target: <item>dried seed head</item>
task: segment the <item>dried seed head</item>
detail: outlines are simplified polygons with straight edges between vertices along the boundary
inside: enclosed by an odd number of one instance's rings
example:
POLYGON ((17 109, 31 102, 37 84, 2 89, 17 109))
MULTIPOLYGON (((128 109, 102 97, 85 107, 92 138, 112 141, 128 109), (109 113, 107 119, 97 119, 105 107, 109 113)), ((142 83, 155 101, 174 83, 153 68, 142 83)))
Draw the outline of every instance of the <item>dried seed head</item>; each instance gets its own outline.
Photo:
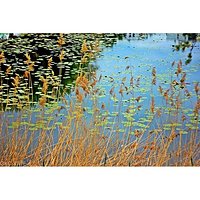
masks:
POLYGON ((52 58, 51 56, 48 61, 48 68, 51 68, 52 58))
POLYGON ((179 109, 181 108, 181 102, 178 96, 176 98, 176 108, 179 109))
POLYGON ((9 66, 6 70, 6 75, 8 75, 11 71, 11 66, 9 66))
POLYGON ((5 58, 3 50, 0 55, 0 64, 3 63, 5 63, 5 58))
POLYGON ((159 108, 157 111, 157 116, 160 117, 162 113, 161 109, 159 108))
POLYGON ((185 84, 186 77, 186 73, 184 73, 180 81, 182 83, 180 84, 185 84))
POLYGON ((153 96, 151 99, 151 104, 150 109, 152 113, 154 113, 155 105, 155 101, 153 96))
POLYGON ((81 102, 82 102, 83 98, 83 96, 80 92, 78 88, 76 88, 76 92, 75 90, 77 100, 81 102))
POLYGON ((20 83, 20 79, 18 75, 17 74, 13 80, 14 80, 14 83, 12 83, 13 86, 17 88, 18 87, 20 83))
POLYGON ((140 83, 140 77, 138 77, 136 81, 136 87, 139 87, 140 83))
POLYGON ((88 50, 87 44, 86 40, 84 40, 82 45, 81 52, 82 53, 86 53, 88 50))
POLYGON ((26 78, 29 78, 30 72, 29 71, 25 71, 23 76, 26 78))
POLYGON ((94 80, 90 85, 92 87, 94 87, 96 85, 97 81, 98 80, 94 80))
POLYGON ((84 64, 88 62, 87 56, 85 54, 81 59, 81 63, 84 64))
POLYGON ((152 82, 153 85, 156 85, 156 77, 153 77, 152 82))
POLYGON ((61 60, 61 63, 64 58, 64 51, 63 48, 59 56, 60 62, 61 60))
POLYGON ((101 109, 105 109, 105 104, 103 103, 102 102, 101 109))
POLYGON ((60 33, 60 36, 58 40, 58 44, 60 47, 65 44, 64 37, 63 39, 63 35, 64 34, 60 33))
POLYGON ((199 83, 198 81, 195 85, 195 88, 194 86, 196 94, 198 95, 199 89, 200 91, 199 83))
POLYGON ((112 94, 113 96, 114 88, 114 87, 113 86, 109 92, 111 96, 112 94))
POLYGON ((100 47, 99 41, 100 40, 96 39, 95 44, 93 46, 93 50, 97 52, 101 51, 100 50, 99 45, 100 47))
POLYGON ((34 71, 34 62, 31 61, 28 66, 28 71, 34 71))
POLYGON ((43 107, 44 107, 46 102, 46 98, 47 97, 43 96, 39 99, 39 104, 43 107))
POLYGON ((121 84, 119 92, 121 95, 122 97, 123 95, 123 89, 121 84))
POLYGON ((42 78, 44 79, 42 79, 43 84, 42 91, 45 95, 46 94, 48 87, 48 83, 47 79, 42 78))
POLYGON ((195 108, 194 106, 194 110, 193 113, 194 111, 195 116, 199 114, 200 106, 200 98, 196 103, 195 108))
POLYGON ((27 60, 24 62, 28 65, 31 61, 31 58, 29 54, 28 53, 27 51, 25 55, 25 56, 27 60))
POLYGON ((142 97, 143 96, 139 96, 136 98, 135 99, 138 103, 142 97))
POLYGON ((176 75, 177 73, 177 77, 182 71, 182 62, 179 61, 177 68, 176 75))
POLYGON ((137 142, 133 142, 131 146, 131 148, 135 148, 139 145, 138 144, 137 142))
POLYGON ((130 80, 130 85, 133 86, 133 79, 134 81, 133 77, 133 75, 130 80))
POLYGON ((169 99, 169 94, 168 96, 169 89, 165 91, 163 95, 166 101, 166 103, 167 103, 169 99))
POLYGON ((163 90, 161 86, 159 86, 159 91, 162 95, 163 91, 163 90))
POLYGON ((134 134, 137 138, 138 137, 142 134, 141 131, 140 131, 136 129, 134 132, 134 134))
POLYGON ((183 114, 181 118, 183 122, 186 120, 186 116, 183 114))

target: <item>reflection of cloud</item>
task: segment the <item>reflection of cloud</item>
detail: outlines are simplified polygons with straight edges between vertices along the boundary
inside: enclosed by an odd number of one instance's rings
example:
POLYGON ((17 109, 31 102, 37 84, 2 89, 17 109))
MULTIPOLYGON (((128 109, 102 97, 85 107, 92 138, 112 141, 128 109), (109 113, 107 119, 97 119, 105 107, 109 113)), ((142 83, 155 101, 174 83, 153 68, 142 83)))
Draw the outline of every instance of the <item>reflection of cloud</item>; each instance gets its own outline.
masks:
POLYGON ((188 36, 186 35, 184 35, 180 33, 179 34, 173 33, 168 33, 166 34, 166 38, 167 40, 182 41, 188 41, 188 36))
POLYGON ((127 38, 125 39, 131 40, 129 39, 133 40, 132 39, 138 40, 143 39, 147 39, 149 34, 143 33, 126 33, 125 37, 127 38))
POLYGON ((166 34, 160 33, 162 34, 156 33, 127 33, 126 32, 125 37, 128 41, 133 40, 146 40, 150 39, 153 40, 151 39, 157 40, 161 40, 166 39, 166 34))
POLYGON ((161 33, 162 34, 154 33, 126 33, 125 36, 126 39, 129 40, 133 40, 150 39, 150 38, 152 39, 173 40, 175 43, 179 41, 180 42, 184 41, 188 41, 188 35, 186 35, 179 33, 165 33, 167 34, 161 33))

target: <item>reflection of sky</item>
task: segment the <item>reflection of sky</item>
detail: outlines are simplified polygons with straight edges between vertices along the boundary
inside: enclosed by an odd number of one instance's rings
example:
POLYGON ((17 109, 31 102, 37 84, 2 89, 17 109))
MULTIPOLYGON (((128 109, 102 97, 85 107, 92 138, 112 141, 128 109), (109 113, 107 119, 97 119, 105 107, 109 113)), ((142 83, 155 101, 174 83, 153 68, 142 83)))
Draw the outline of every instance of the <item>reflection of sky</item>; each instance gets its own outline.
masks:
MULTIPOLYGON (((175 73, 177 66, 171 67, 172 62, 182 60, 183 64, 183 71, 187 72, 186 81, 188 84, 187 89, 194 94, 193 87, 194 89, 194 82, 199 81, 200 73, 199 66, 200 68, 200 43, 197 43, 194 48, 192 54, 192 62, 187 65, 184 64, 190 49, 183 52, 181 51, 173 51, 172 45, 174 45, 174 40, 167 40, 165 34, 160 34, 156 35, 153 35, 147 39, 141 40, 126 40, 126 39, 119 41, 111 48, 104 49, 99 58, 94 62, 98 67, 97 75, 103 77, 98 87, 105 89, 106 96, 100 98, 99 102, 105 102, 110 113, 116 111, 116 107, 110 97, 109 92, 113 85, 110 81, 110 77, 114 78, 116 84, 115 86, 115 90, 117 97, 120 97, 119 90, 121 81, 123 77, 127 77, 125 84, 128 86, 130 82, 130 71, 132 71, 135 81, 140 76, 140 87, 136 88, 135 97, 140 95, 144 97, 142 103, 137 104, 142 106, 143 111, 136 114, 137 118, 144 117, 144 111, 150 109, 150 101, 151 89, 153 90, 153 94, 156 98, 155 99, 156 106, 166 107, 165 100, 161 96, 157 89, 160 84, 165 90, 170 88, 169 82, 172 80, 177 79, 175 73), (157 85, 152 88, 151 83, 152 77, 151 73, 153 67, 156 67, 157 77, 157 85), (126 70, 127 65, 133 67, 132 70, 126 70), (140 91, 141 87, 147 91, 141 93, 140 91)), ((185 109, 188 108, 193 108, 196 98, 191 98, 183 103, 185 109)), ((124 112, 131 103, 123 103, 121 112, 124 112)), ((128 99, 132 96, 130 95, 124 95, 123 99, 128 99)), ((172 118, 168 120, 173 120, 173 116, 172 118)))

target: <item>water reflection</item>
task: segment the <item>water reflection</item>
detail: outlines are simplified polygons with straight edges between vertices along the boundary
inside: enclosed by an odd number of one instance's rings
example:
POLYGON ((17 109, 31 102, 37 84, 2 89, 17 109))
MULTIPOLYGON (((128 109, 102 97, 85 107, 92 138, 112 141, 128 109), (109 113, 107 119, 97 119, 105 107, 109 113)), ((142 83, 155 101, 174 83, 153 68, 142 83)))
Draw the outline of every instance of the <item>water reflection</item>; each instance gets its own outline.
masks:
POLYGON ((86 39, 90 48, 97 39, 101 42, 101 48, 108 47, 112 47, 115 42, 121 37, 120 34, 64 34, 64 43, 61 48, 58 44, 59 34, 55 33, 51 34, 21 34, 20 35, 12 34, 3 35, 7 40, 0 41, 0 46, 3 60, 0 64, 0 76, 1 80, 0 87, 1 85, 0 106, 1 108, 10 105, 12 109, 16 107, 16 103, 11 102, 19 102, 23 104, 27 103, 23 100, 27 96, 31 95, 32 103, 36 103, 40 97, 42 86, 41 76, 42 77, 49 80, 47 94, 51 96, 53 85, 55 82, 61 89, 57 98, 62 97, 63 92, 70 93, 71 89, 78 74, 80 66, 87 72, 91 72, 97 69, 90 63, 81 64, 81 59, 82 55, 81 50, 83 39, 86 39), (26 61, 29 55, 33 66, 33 70, 31 70, 30 77, 27 73, 27 67, 26 61), (17 76, 20 82, 17 92, 14 92, 15 89, 13 85, 17 76), (64 58, 60 62, 60 54, 62 50, 64 53, 64 58), (26 56, 27 52, 28 56, 26 56))
POLYGON ((154 33, 128 33, 124 34, 126 39, 130 41, 131 40, 144 40, 153 38, 156 39, 167 40, 173 41, 176 45, 176 43, 185 42, 189 40, 194 39, 196 38, 197 34, 192 34, 176 33, 160 33, 162 34, 154 33))
MULTIPOLYGON (((155 98, 155 104, 157 108, 161 108, 163 113, 164 113, 162 119, 155 119, 151 125, 150 129, 155 128, 161 124, 165 123, 168 125, 176 120, 178 121, 177 123, 182 124, 181 119, 182 112, 190 116, 193 112, 193 107, 196 101, 196 97, 193 89, 195 82, 199 81, 200 71, 199 72, 200 54, 200 43, 196 43, 193 50, 193 59, 189 65, 184 64, 185 61, 190 50, 188 48, 184 51, 173 51, 174 42, 191 41, 189 37, 182 34, 125 34, 124 40, 119 41, 111 48, 107 48, 102 52, 102 56, 96 60, 96 65, 98 66, 97 75, 103 77, 98 85, 99 90, 104 94, 100 96, 100 102, 105 104, 108 109, 108 116, 111 123, 110 127, 112 127, 112 117, 118 115, 121 122, 119 126, 123 134, 131 122, 134 124, 134 129, 140 129, 145 127, 148 123, 149 118, 148 114, 150 109, 152 94, 155 98), (176 115, 169 114, 170 106, 169 104, 168 106, 159 91, 159 86, 163 87, 163 91, 167 91, 171 86, 171 81, 178 79, 176 73, 176 67, 171 65, 175 61, 177 63, 182 59, 184 72, 187 73, 187 81, 186 88, 180 90, 180 95, 184 95, 184 90, 187 89, 191 94, 191 98, 189 99, 184 98, 182 108, 178 114, 178 120, 176 115), (156 83, 152 85, 152 70, 155 66, 156 69, 157 77, 156 83), (130 81, 133 76, 134 88, 130 87, 130 81), (110 90, 114 90, 115 96, 110 95, 110 90), (141 101, 134 99, 140 97, 141 101), (119 91, 123 91, 123 97, 121 94, 119 91), (121 110, 117 110, 119 106, 121 110), (133 122, 128 120, 136 120, 133 122)), ((183 124, 183 129, 187 130, 187 126, 185 124, 189 123, 189 120, 183 124)), ((86 106, 92 104, 87 98, 86 106)), ((180 89, 176 86, 175 93, 180 89)), ((107 133, 109 134, 109 128, 107 133)))

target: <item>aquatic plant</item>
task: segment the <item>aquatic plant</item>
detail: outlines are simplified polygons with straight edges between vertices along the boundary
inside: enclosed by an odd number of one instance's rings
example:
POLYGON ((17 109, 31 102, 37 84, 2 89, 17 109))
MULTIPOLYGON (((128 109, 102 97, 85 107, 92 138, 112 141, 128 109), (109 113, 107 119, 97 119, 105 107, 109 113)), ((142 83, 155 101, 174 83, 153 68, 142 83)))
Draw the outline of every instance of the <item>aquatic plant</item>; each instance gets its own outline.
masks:
MULTIPOLYGON (((95 57, 99 55, 99 42, 92 43, 82 38, 80 48, 81 53, 80 60, 74 80, 74 86, 70 89, 71 95, 60 91, 64 89, 60 77, 63 71, 54 72, 54 68, 62 66, 65 62, 67 50, 64 50, 64 46, 67 42, 63 33, 56 39, 58 62, 56 66, 53 55, 45 56, 46 67, 39 73, 37 82, 39 101, 35 102, 30 98, 25 99, 20 98, 23 93, 31 95, 33 82, 32 75, 37 67, 37 61, 33 61, 29 53, 24 54, 25 65, 23 73, 19 74, 13 69, 13 65, 7 65, 5 69, 5 75, 1 76, 0 92, 6 91, 6 102, 2 92, 0 96, 6 106, 0 113, 0 143, 0 164, 6 166, 196 166, 200 166, 199 149, 199 113, 200 109, 199 92, 199 82, 194 82, 192 86, 194 91, 188 90, 187 85, 188 74, 180 60, 175 62, 171 65, 172 69, 169 80, 165 85, 161 85, 161 81, 156 67, 150 68, 151 79, 147 81, 141 76, 134 76, 134 66, 126 67, 120 78, 116 76, 105 77, 90 70, 85 70, 84 66, 91 58, 91 51, 95 57), (184 106, 184 102, 193 97, 192 108, 187 110, 184 106), (3 82, 10 80, 14 90, 8 91, 3 82), (157 104, 156 93, 157 89, 163 101, 161 105, 157 104), (10 104, 19 106, 20 113, 9 109, 10 104), (34 102, 34 107, 23 107, 23 100, 28 105, 34 102), (107 94, 104 89, 99 83, 107 87, 107 94), (149 105, 147 109, 143 108, 145 103, 149 105), (109 101, 104 101, 104 97, 108 97, 109 101), (109 107, 115 108, 109 112, 109 107), (11 79, 4 79, 11 76, 11 79)), ((8 59, 1 53, 2 65, 8 59)))

